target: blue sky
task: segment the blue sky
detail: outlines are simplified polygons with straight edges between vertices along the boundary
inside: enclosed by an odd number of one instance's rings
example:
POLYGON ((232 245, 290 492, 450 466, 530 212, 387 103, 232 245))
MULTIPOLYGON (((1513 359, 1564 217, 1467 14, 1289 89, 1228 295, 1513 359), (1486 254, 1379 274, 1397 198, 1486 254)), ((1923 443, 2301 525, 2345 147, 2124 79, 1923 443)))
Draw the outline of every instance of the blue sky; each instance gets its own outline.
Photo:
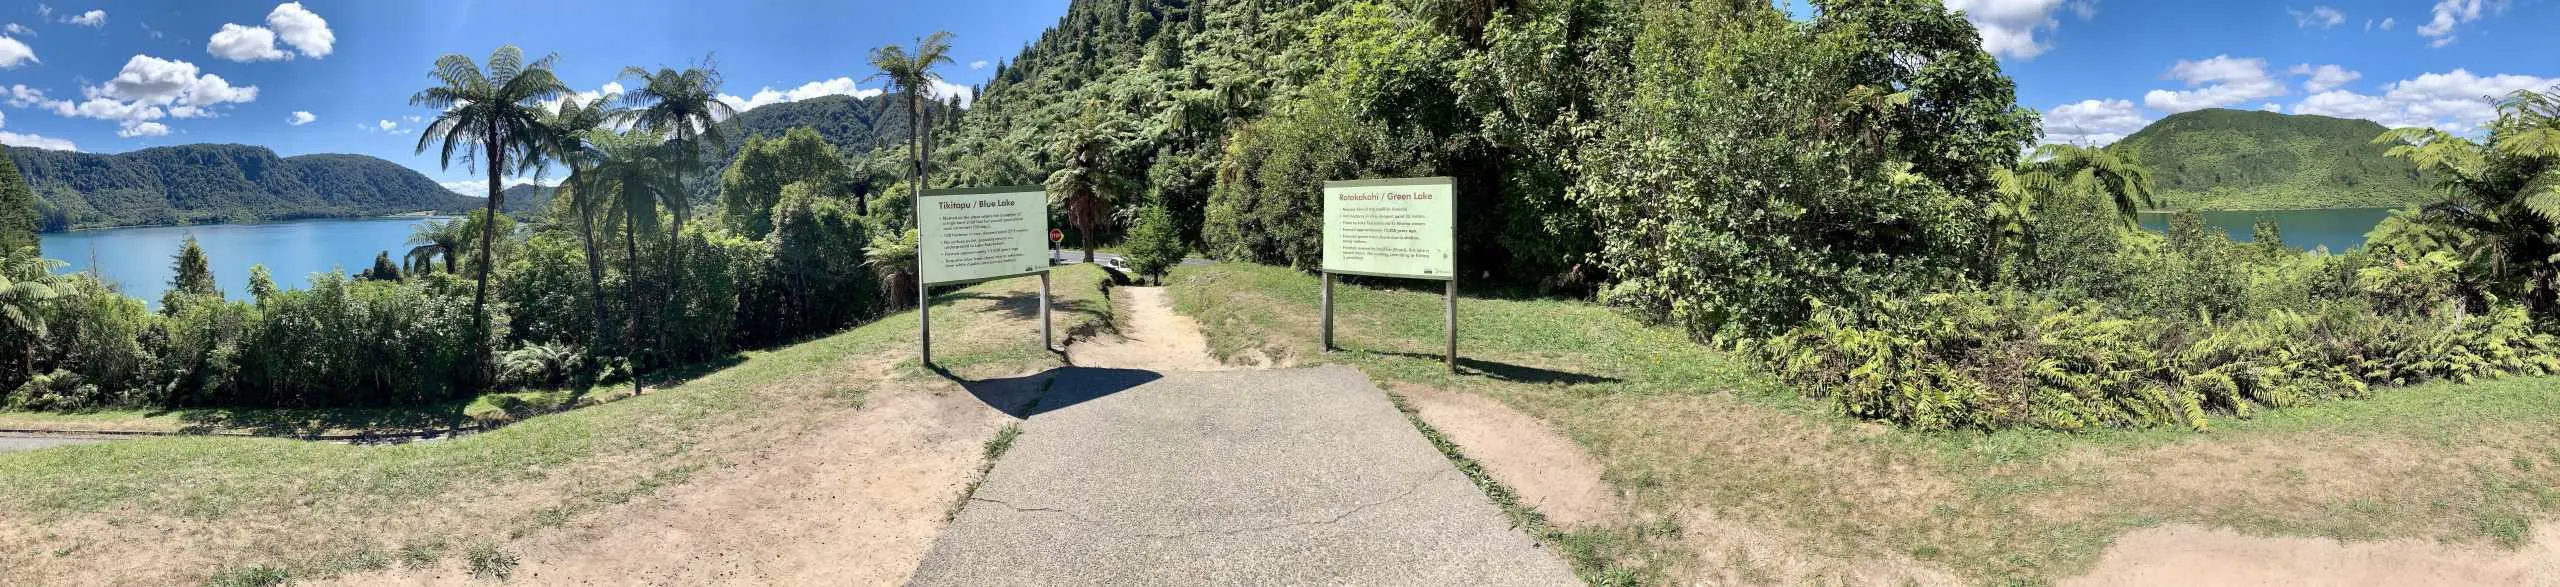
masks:
MULTIPOLYGON (((442 181, 467 182, 475 176, 412 153, 423 110, 407 106, 436 56, 456 52, 482 57, 502 43, 560 55, 563 78, 581 91, 604 88, 624 65, 685 65, 713 53, 739 105, 755 105, 825 94, 877 91, 862 60, 870 48, 941 29, 955 32, 956 63, 945 74, 962 87, 983 81, 993 70, 972 65, 1009 58, 1063 14, 1068 0, 944 0, 936 2, 581 0, 358 1, 13 0, 0 9, 0 142, 104 152, 198 142, 256 144, 287 155, 350 151, 410 165, 442 181)), ((1984 42, 2019 84, 2021 104, 2046 112, 2049 141, 2104 144, 2168 114, 2207 107, 2263 108, 2370 119, 2394 126, 2430 126, 2471 133, 2491 116, 2485 97, 2560 83, 2560 0, 2323 0, 2293 3, 2249 0, 1949 0, 1984 30, 1984 42)))
POLYGON ((728 91, 742 104, 880 89, 864 62, 870 49, 942 29, 954 32, 954 63, 942 73, 962 91, 992 75, 992 62, 1008 59, 1063 14, 1068 0, 942 0, 933 2, 586 0, 567 1, 475 0, 428 2, 354 0, 254 1, 137 0, 0 1, 0 102, 0 142, 106 153, 185 143, 239 143, 267 146, 283 154, 362 153, 406 164, 442 181, 468 180, 476 176, 461 167, 441 170, 432 155, 413 155, 421 118, 433 112, 408 106, 437 56, 458 52, 482 59, 498 46, 513 42, 532 54, 557 53, 563 81, 584 92, 603 88, 627 65, 682 67, 713 54, 728 91))

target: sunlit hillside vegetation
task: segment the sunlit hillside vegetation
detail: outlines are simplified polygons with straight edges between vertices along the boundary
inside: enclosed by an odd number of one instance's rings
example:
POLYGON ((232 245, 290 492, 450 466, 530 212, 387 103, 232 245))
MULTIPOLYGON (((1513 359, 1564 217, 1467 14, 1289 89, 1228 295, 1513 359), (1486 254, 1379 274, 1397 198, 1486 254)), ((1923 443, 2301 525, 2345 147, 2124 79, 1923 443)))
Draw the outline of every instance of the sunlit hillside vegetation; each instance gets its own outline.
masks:
POLYGON ((2372 141, 2386 129, 2372 121, 2254 111, 2211 109, 2170 115, 2110 147, 2135 154, 2156 173, 2162 208, 2185 210, 2242 210, 2336 208, 2395 208, 2430 201, 2439 195, 2413 164, 2385 155, 2389 147, 2372 141))

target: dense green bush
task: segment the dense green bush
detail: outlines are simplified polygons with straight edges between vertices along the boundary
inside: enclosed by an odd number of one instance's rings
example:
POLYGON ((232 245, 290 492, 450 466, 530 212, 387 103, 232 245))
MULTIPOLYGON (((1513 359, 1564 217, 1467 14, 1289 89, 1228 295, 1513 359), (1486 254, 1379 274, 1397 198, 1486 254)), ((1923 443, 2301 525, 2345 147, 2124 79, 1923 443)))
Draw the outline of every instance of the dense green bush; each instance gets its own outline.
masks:
POLYGON ((2279 309, 2260 317, 2216 322, 2129 315, 2096 303, 2067 304, 2014 292, 1933 294, 1911 302, 1888 302, 1865 314, 1827 306, 1800 329, 1744 346, 1749 354, 1809 394, 1826 399, 1844 413, 1929 430, 2028 427, 2073 430, 2101 427, 2206 426, 2208 411, 2245 416, 2256 406, 2287 407, 2324 399, 2364 396, 2374 386, 2560 372, 2560 339, 2536 331, 2522 308, 2510 305, 2482 315, 2457 312, 2385 316, 2358 300, 2334 302, 2315 314, 2279 309))
POLYGON ((1633 50, 1634 74, 1585 149, 1573 200, 1588 209, 1602 246, 1596 260, 1619 280, 1607 290, 1608 301, 1681 326, 1696 338, 1770 333, 1805 321, 1820 303, 1854 308, 1962 284, 1985 269, 1994 171, 2010 164, 2035 133, 2034 115, 2016 107, 2010 82, 1980 48, 1970 24, 1929 2, 1829 2, 1809 24, 1760 10, 1737 11, 1714 3, 1650 5, 1633 50))
MULTIPOLYGON (((210 388, 200 405, 304 407, 421 405, 462 398, 489 361, 477 349, 502 347, 503 327, 476 336, 470 329, 469 294, 459 283, 424 280, 404 282, 356 281, 331 273, 316 274, 307 289, 284 292, 268 302, 262 312, 243 303, 224 306, 254 320, 254 336, 242 342, 235 356, 239 366, 238 379, 221 388, 210 388)), ((506 324, 502 314, 491 321, 506 324)))

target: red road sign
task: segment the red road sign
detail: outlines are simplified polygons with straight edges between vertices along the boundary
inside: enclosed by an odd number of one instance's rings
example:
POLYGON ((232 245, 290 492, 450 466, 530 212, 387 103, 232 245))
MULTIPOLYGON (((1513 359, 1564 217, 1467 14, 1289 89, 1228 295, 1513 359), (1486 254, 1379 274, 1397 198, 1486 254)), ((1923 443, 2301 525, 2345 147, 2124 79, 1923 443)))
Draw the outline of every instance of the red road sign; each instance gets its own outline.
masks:
POLYGON ((1064 235, 1062 230, 1054 228, 1050 231, 1049 236, 1053 243, 1062 242, 1064 235))

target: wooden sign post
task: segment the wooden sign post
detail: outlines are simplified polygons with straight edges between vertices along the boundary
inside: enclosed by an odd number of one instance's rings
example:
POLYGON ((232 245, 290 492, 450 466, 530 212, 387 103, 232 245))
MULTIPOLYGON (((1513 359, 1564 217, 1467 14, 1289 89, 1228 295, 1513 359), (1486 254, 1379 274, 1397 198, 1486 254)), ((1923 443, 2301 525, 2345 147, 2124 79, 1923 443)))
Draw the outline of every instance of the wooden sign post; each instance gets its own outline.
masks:
POLYGON ((933 286, 972 283, 1032 275, 1040 276, 1039 311, 1044 348, 1055 350, 1051 322, 1050 255, 1043 240, 1049 234, 1046 192, 1039 186, 926 191, 915 207, 915 223, 919 233, 917 249, 920 343, 920 358, 925 365, 932 366, 929 289, 933 286))
POLYGON ((1444 306, 1445 364, 1449 371, 1456 372, 1456 305, 1457 285, 1454 258, 1455 187, 1452 177, 1327 182, 1324 188, 1323 255, 1320 338, 1323 350, 1334 351, 1334 288, 1336 274, 1446 281, 1444 306))

